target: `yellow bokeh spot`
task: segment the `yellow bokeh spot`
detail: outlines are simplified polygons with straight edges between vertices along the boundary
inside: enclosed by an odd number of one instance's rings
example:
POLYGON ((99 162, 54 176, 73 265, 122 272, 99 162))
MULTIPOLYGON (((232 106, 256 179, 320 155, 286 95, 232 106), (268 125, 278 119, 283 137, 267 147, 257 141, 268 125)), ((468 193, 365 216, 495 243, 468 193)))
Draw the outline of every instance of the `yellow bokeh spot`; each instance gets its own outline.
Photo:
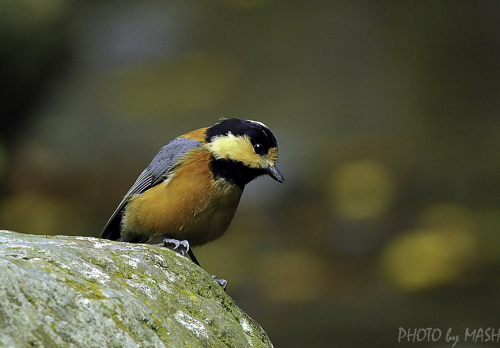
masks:
POLYGON ((387 246, 382 255, 382 269, 392 283, 403 290, 412 291, 430 288, 459 280, 470 267, 474 259, 476 243, 473 233, 473 223, 466 210, 456 205, 448 203, 440 203, 432 206, 424 212, 422 219, 422 228, 403 233, 394 238, 387 246))
POLYGON ((360 160, 347 163, 340 166, 332 173, 329 186, 330 190, 332 204, 335 210, 342 218, 349 219, 357 219, 374 218, 384 214, 389 210, 394 200, 395 188, 394 182, 387 168, 383 165, 377 162, 370 160, 360 160))

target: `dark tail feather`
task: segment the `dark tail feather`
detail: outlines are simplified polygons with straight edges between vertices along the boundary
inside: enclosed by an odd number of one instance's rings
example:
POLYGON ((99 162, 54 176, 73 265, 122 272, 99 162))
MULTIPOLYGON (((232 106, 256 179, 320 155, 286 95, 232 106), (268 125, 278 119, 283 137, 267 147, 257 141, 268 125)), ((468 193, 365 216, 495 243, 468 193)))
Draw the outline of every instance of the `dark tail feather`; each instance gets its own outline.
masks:
POLYGON ((101 234, 101 238, 106 239, 113 240, 117 240, 120 238, 121 232, 121 218, 122 218, 121 214, 115 214, 108 222, 104 228, 101 234))

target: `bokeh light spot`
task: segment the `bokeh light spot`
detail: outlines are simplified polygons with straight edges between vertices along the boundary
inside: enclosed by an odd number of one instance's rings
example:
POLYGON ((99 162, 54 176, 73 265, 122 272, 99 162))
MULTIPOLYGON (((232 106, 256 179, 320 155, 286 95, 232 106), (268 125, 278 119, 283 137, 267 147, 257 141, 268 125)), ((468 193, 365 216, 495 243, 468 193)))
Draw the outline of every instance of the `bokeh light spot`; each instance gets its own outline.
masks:
POLYGON ((342 218, 349 219, 359 219, 374 218, 382 215, 387 212, 393 203, 395 191, 395 184, 387 168, 380 163, 372 160, 360 160, 343 164, 334 171, 331 176, 329 185, 332 205, 334 209, 342 218))
POLYGON ((449 203, 443 203, 431 206, 422 214, 422 228, 405 232, 394 238, 387 246, 382 255, 382 267, 389 280, 399 288, 408 291, 420 290, 458 281, 473 264, 476 248, 476 243, 473 233, 473 222, 466 210, 460 206, 449 203))

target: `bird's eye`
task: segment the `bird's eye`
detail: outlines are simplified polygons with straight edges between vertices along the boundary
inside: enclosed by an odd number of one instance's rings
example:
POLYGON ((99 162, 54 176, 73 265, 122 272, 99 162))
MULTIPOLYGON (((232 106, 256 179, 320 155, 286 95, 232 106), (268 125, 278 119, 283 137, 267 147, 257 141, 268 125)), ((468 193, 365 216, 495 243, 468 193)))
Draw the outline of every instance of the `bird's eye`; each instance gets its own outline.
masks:
POLYGON ((260 155, 264 153, 265 151, 264 146, 261 144, 256 144, 255 143, 254 148, 255 153, 260 155))

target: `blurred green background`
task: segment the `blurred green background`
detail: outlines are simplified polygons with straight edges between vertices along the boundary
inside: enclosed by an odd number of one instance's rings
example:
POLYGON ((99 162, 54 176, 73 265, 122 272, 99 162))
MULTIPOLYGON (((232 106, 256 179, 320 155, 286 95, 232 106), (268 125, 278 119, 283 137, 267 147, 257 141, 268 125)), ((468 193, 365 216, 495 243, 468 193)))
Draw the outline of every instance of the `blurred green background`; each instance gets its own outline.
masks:
POLYGON ((500 93, 500 1, 408 1, 180 0, 158 1, 1 0, 0 11, 0 228, 29 233, 97 236, 122 197, 161 146, 180 134, 216 123, 221 116, 260 120, 273 130, 279 142, 279 167, 286 179, 285 185, 264 177, 248 185, 228 233, 219 240, 195 251, 205 270, 229 281, 228 294, 267 331, 275 347, 449 347, 444 336, 450 327, 461 339, 455 347, 497 347, 498 342, 464 341, 465 329, 500 328, 500 93), (408 342, 407 337, 398 341, 399 328, 440 328, 444 335, 436 341, 408 342))

